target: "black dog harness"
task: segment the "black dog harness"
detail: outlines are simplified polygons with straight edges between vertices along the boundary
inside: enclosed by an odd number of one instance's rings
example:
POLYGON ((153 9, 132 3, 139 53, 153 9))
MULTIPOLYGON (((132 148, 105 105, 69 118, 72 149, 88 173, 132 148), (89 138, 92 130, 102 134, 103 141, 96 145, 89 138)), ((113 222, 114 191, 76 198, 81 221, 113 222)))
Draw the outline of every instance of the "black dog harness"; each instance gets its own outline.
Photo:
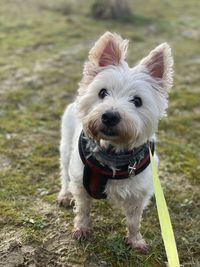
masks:
POLYGON ((153 156, 155 145, 153 141, 149 141, 137 148, 132 151, 117 154, 111 151, 113 149, 106 151, 100 148, 95 152, 91 151, 89 142, 91 141, 87 138, 86 138, 82 130, 79 140, 79 153, 82 161, 84 165, 83 178, 83 184, 85 188, 90 196, 96 199, 105 199, 106 197, 105 189, 108 179, 117 180, 127 179, 131 176, 135 176, 144 170, 150 163, 150 159, 148 147, 150 147, 153 156), (96 159, 103 159, 112 166, 114 165, 115 172, 105 164, 99 163, 102 162, 96 159))

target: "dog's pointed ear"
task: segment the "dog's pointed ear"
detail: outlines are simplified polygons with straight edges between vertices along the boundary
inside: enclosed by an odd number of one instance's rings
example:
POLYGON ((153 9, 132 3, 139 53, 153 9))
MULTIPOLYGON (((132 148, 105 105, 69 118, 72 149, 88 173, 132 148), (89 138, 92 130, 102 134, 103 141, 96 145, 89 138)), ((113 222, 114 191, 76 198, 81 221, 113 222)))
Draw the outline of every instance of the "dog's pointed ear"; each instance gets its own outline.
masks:
POLYGON ((123 40, 120 36, 115 33, 113 34, 109 32, 107 32, 99 38, 89 53, 89 61, 97 66, 102 67, 104 67, 110 65, 118 65, 125 59, 128 45, 128 40, 123 40))
POLYGON ((173 80, 173 59, 171 54, 171 50, 170 46, 166 43, 164 43, 154 48, 156 49, 152 50, 148 56, 141 60, 140 64, 144 65, 146 69, 151 76, 153 78, 157 79, 161 81, 161 86, 167 91, 169 91, 172 86, 173 80))
POLYGON ((89 55, 89 61, 88 61, 84 64, 83 77, 80 83, 79 82, 80 88, 79 92, 82 92, 82 89, 85 89, 92 82, 94 78, 102 69, 103 68, 110 65, 114 65, 116 66, 118 65, 125 60, 126 55, 128 46, 128 40, 123 40, 119 35, 115 33, 113 34, 109 32, 107 32, 101 36, 97 41, 92 49, 90 50, 89 55))

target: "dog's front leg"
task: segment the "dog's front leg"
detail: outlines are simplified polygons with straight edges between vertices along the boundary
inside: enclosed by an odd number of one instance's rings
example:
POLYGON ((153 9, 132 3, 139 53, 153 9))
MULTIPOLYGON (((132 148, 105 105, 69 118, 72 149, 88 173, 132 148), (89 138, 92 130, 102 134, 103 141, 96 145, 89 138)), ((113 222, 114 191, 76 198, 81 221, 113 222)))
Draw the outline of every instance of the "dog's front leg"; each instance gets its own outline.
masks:
POLYGON ((79 239, 83 238, 87 238, 90 232, 90 228, 91 224, 90 219, 90 213, 91 199, 87 194, 84 188, 79 188, 78 193, 77 192, 74 194, 75 206, 74 210, 76 215, 74 220, 74 224, 73 237, 79 239))
POLYGON ((61 180, 62 186, 60 192, 59 192, 57 201, 59 205, 59 206, 63 206, 67 208, 68 207, 71 205, 72 201, 72 195, 70 191, 69 190, 69 182, 70 180, 65 166, 63 166, 62 161, 62 157, 61 159, 61 180))
POLYGON ((140 252, 145 252, 148 250, 148 246, 145 240, 143 239, 141 234, 140 231, 139 231, 141 218, 144 206, 142 202, 136 201, 138 202, 135 202, 134 206, 130 207, 126 206, 125 208, 125 212, 127 223, 128 230, 127 243, 129 245, 133 248, 142 251, 140 252))

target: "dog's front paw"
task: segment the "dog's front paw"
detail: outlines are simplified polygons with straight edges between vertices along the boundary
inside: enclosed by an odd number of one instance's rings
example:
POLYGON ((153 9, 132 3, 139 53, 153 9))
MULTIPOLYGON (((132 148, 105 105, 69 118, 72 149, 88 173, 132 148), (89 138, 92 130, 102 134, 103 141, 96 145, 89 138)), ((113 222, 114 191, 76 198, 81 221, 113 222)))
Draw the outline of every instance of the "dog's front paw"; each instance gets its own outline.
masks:
POLYGON ((71 193, 67 193, 69 194, 59 194, 57 200, 57 204, 60 206, 62 206, 66 208, 70 207, 73 203, 73 201, 71 193))
POLYGON ((88 238, 90 234, 90 230, 87 228, 82 227, 80 228, 73 229, 75 230, 72 232, 72 235, 74 239, 83 240, 88 238))
POLYGON ((144 240, 140 234, 139 234, 135 236, 130 236, 126 238, 126 243, 134 249, 135 249, 143 253, 147 253, 149 249, 149 247, 145 240, 144 240))

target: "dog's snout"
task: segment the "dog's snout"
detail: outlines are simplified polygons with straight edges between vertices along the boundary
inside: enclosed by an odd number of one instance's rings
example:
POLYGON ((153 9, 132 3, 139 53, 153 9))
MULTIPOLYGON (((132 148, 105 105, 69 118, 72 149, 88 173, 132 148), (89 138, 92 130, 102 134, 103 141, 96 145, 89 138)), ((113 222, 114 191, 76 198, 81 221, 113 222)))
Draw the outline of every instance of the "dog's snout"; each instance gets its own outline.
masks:
POLYGON ((121 118, 119 112, 107 111, 104 114, 103 112, 101 119, 103 124, 107 126, 112 127, 116 125, 120 122, 121 118))

